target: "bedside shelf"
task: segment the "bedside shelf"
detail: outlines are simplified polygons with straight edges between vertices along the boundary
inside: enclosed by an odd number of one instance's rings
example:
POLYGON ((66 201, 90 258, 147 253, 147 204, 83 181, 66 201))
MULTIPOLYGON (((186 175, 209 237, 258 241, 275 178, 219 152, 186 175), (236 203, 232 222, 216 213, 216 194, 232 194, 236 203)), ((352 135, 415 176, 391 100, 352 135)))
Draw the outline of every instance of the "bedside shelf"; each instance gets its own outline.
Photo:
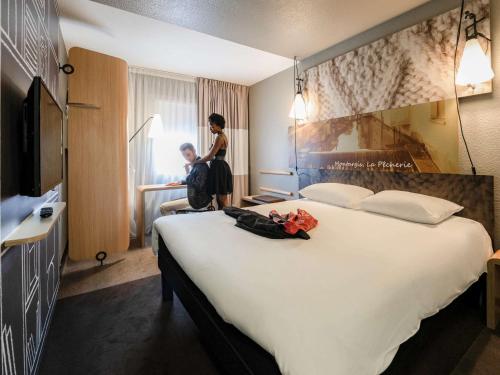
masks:
MULTIPOLYGON (((252 195, 250 196, 245 196, 241 198, 241 206, 242 208, 254 206, 261 205, 269 204, 270 203, 262 201, 253 198, 259 195, 252 195)), ((277 197, 275 198, 282 199, 280 202, 283 202, 289 199, 286 199, 277 197)), ((278 202, 273 202, 276 203, 280 203, 278 202)))
POLYGON ((39 215, 39 209, 34 212, 27 218, 4 240, 3 245, 5 248, 39 241, 47 237, 49 233, 66 207, 66 202, 56 202, 54 203, 46 204, 42 207, 53 207, 53 215, 48 218, 41 218, 39 215))

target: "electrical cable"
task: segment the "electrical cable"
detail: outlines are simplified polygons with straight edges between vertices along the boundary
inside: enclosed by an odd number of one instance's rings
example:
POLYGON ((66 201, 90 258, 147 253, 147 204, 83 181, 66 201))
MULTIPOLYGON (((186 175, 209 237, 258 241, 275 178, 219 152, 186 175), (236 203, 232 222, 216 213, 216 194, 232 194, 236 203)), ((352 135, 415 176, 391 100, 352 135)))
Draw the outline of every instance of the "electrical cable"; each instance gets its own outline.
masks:
MULTIPOLYGON (((307 173, 303 172, 299 172, 298 163, 297 139, 297 120, 295 112, 294 113, 294 142, 295 170, 297 177, 304 176, 311 178, 311 177, 312 176, 307 173)), ((293 85, 294 89, 294 93, 298 93, 299 91, 298 86, 296 90, 296 81, 299 82, 298 65, 297 57, 295 55, 294 57, 294 83, 293 85)), ((295 99, 295 95, 297 94, 294 94, 294 101, 295 99)), ((295 111, 295 105, 293 108, 294 108, 295 111)))
MULTIPOLYGON (((295 113, 295 105, 294 107, 294 143, 295 163, 295 169, 297 176, 299 175, 298 168, 298 162, 297 141, 297 119, 295 113)), ((298 57, 294 56, 294 76, 293 83, 294 91, 294 96, 293 100, 295 100, 295 96, 296 88, 295 90, 296 79, 298 78, 297 65, 297 58, 298 57)))
POLYGON ((477 175, 476 169, 471 156, 466 139, 464 134, 461 116, 460 109, 460 105, 458 95, 456 80, 456 72, 457 68, 456 63, 461 33, 463 14, 464 16, 465 0, 462 0, 461 3, 460 17, 458 26, 457 37, 454 56, 454 63, 453 78, 455 98, 461 136, 464 143, 467 155, 471 165, 471 170, 473 175, 477 175))

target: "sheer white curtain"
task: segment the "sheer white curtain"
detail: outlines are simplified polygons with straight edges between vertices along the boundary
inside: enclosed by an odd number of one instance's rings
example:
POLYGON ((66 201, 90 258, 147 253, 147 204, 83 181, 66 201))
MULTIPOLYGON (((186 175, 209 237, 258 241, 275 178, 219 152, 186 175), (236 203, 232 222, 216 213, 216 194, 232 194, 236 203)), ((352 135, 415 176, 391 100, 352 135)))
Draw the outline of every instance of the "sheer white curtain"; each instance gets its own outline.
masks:
MULTIPOLYGON (((179 180, 184 177, 184 161, 179 151, 179 145, 187 141, 197 145, 197 105, 196 84, 194 78, 171 76, 169 74, 137 68, 130 68, 129 79, 128 133, 130 138, 151 115, 160 114, 162 121, 162 127, 159 132, 154 132, 154 138, 149 137, 151 122, 135 137, 129 145, 129 183, 130 229, 131 235, 135 237, 136 231, 135 194, 137 185, 152 184, 161 184, 179 180)), ((180 190, 169 192, 162 191, 146 193, 145 206, 145 227, 146 233, 150 233, 152 221, 160 216, 159 207, 161 203, 170 200, 185 197, 185 191, 180 190)))

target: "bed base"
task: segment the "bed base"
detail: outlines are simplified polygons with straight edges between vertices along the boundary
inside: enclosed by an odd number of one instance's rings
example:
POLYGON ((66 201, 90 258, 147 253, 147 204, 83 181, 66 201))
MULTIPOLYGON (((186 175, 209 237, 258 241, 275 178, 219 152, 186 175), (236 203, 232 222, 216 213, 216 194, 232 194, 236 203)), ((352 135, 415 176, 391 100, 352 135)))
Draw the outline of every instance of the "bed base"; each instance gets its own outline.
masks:
POLYGON ((160 235, 159 238, 160 250, 158 256, 158 264, 161 271, 162 289, 162 294, 164 301, 172 301, 174 292, 190 315, 198 328, 206 348, 214 359, 220 370, 229 375, 277 375, 281 374, 273 356, 240 332, 233 326, 223 321, 214 308, 203 294, 184 272, 167 249, 160 235))
MULTIPOLYGON (((174 292, 190 315, 198 328, 207 350, 220 370, 225 374, 238 375, 281 375, 280 370, 273 356, 233 326, 223 321, 214 308, 200 290, 190 279, 175 260, 168 250, 161 236, 159 236, 159 245, 158 264, 161 271, 163 301, 172 301, 174 292)), ((484 276, 450 305, 435 315, 424 320, 418 333, 401 345, 396 357, 384 374, 416 374, 437 373, 435 368, 429 369, 422 359, 422 352, 428 351, 427 361, 435 352, 439 356, 436 360, 439 364, 440 370, 447 369, 449 373, 472 343, 484 326, 484 318, 478 323, 477 314, 485 315, 485 280, 484 276), (443 343, 443 330, 456 336, 443 343), (462 332, 464 323, 468 326, 467 333, 462 332)))

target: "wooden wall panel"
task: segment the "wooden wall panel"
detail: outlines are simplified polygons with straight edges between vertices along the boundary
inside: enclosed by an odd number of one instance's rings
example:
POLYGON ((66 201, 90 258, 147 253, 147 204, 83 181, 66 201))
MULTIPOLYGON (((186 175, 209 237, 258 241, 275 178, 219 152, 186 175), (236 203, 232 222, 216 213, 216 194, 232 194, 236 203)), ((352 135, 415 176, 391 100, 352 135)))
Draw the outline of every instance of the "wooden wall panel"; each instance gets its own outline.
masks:
POLYGON ((68 129, 68 158, 69 188, 68 192, 69 232, 69 257, 75 260, 94 258, 98 251, 114 252, 127 251, 129 243, 129 230, 127 179, 128 151, 126 121, 127 117, 127 87, 128 70, 126 62, 116 58, 80 48, 71 48, 68 61, 75 67, 75 72, 69 79, 69 90, 68 101, 70 105, 68 129))

